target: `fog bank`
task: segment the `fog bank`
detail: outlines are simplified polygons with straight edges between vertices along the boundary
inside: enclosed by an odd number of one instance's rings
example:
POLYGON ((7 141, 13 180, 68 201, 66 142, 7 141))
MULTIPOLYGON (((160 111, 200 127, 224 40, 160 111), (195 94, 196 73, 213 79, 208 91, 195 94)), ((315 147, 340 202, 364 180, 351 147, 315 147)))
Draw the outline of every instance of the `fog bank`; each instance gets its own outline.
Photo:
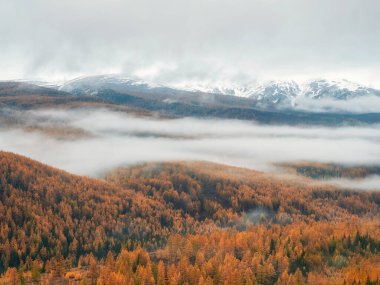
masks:
POLYGON ((0 149, 21 154, 76 174, 92 176, 97 176, 118 166, 154 161, 189 160, 203 160, 261 170, 270 170, 272 163, 290 162, 302 160, 355 165, 378 164, 380 160, 380 125, 374 125, 363 127, 342 127, 336 128, 322 127, 264 126, 245 121, 200 119, 186 118, 173 120, 129 116, 128 114, 103 110, 61 110, 52 109, 28 112, 22 115, 29 121, 46 125, 61 125, 83 130, 91 136, 66 139, 58 139, 40 132, 26 131, 19 129, 0 129, 0 149))

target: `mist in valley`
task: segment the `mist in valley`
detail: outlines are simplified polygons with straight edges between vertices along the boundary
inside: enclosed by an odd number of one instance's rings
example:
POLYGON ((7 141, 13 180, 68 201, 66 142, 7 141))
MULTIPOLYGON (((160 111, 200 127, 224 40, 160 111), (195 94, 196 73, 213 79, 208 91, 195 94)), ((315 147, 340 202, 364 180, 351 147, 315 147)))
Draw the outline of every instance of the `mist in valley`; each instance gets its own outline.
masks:
MULTIPOLYGON (((380 160, 380 125, 334 127, 288 126, 260 125, 247 121, 185 118, 175 119, 164 119, 148 117, 138 117, 105 109, 45 109, 19 113, 13 112, 13 120, 20 122, 13 128, 3 126, 0 130, 0 149, 21 154, 61 169, 77 174, 98 177, 119 166, 128 166, 146 162, 182 160, 202 160, 265 171, 274 171, 274 163, 297 161, 312 161, 351 165, 376 165, 380 160), (63 132, 68 129, 74 130, 83 135, 58 137, 42 131, 49 127, 63 132)), ((380 188, 378 176, 373 176, 356 183, 359 188, 380 188)), ((344 187, 350 186, 350 180, 332 181, 344 187)))

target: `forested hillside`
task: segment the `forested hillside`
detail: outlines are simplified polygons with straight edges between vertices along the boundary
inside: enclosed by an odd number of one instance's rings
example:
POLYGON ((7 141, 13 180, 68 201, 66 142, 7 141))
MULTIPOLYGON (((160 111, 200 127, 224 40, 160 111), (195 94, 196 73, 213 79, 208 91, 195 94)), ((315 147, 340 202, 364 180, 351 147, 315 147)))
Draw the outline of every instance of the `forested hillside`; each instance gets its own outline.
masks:
POLYGON ((348 166, 333 164, 324 163, 308 162, 300 162, 296 163, 281 164, 280 166, 298 174, 304 176, 316 179, 346 178, 357 179, 364 178, 373 175, 380 175, 380 166, 348 166))
POLYGON ((117 169, 106 175, 105 181, 76 176, 12 153, 0 152, 0 270, 5 273, 2 280, 46 281, 64 277, 73 282, 88 284, 304 284, 351 284, 355 281, 370 284, 378 284, 380 261, 379 253, 380 249, 380 193, 347 191, 301 179, 292 180, 250 170, 202 162, 151 164, 117 169))

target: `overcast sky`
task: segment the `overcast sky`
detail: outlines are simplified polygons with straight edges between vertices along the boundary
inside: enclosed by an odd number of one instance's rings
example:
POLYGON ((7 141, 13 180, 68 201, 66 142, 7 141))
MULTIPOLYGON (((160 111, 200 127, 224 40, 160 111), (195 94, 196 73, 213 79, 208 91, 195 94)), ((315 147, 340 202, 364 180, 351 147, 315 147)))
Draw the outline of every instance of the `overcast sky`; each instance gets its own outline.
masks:
POLYGON ((345 78, 380 88, 380 1, 376 0, 184 0, 18 0, 0 0, 0 79, 27 78, 53 80, 66 80, 77 76, 104 73, 122 73, 164 83, 181 81, 228 80, 239 82, 273 79, 345 78))

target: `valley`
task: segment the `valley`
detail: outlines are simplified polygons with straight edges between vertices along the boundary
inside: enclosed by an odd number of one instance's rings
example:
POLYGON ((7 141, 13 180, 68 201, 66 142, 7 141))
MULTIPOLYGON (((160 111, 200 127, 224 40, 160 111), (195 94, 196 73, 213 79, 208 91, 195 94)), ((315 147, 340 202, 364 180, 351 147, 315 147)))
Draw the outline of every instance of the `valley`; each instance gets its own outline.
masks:
POLYGON ((380 263, 379 255, 380 247, 379 134, 378 113, 301 112, 296 110, 266 110, 258 107, 251 99, 219 94, 183 93, 162 89, 153 92, 116 88, 91 90, 83 93, 76 89, 43 87, 27 83, 9 82, 0 85, 0 284, 285 284, 378 284, 380 263))
POLYGON ((0 285, 380 285, 380 0, 194 0, 190 1, 112 0, 0 0, 0 285))

